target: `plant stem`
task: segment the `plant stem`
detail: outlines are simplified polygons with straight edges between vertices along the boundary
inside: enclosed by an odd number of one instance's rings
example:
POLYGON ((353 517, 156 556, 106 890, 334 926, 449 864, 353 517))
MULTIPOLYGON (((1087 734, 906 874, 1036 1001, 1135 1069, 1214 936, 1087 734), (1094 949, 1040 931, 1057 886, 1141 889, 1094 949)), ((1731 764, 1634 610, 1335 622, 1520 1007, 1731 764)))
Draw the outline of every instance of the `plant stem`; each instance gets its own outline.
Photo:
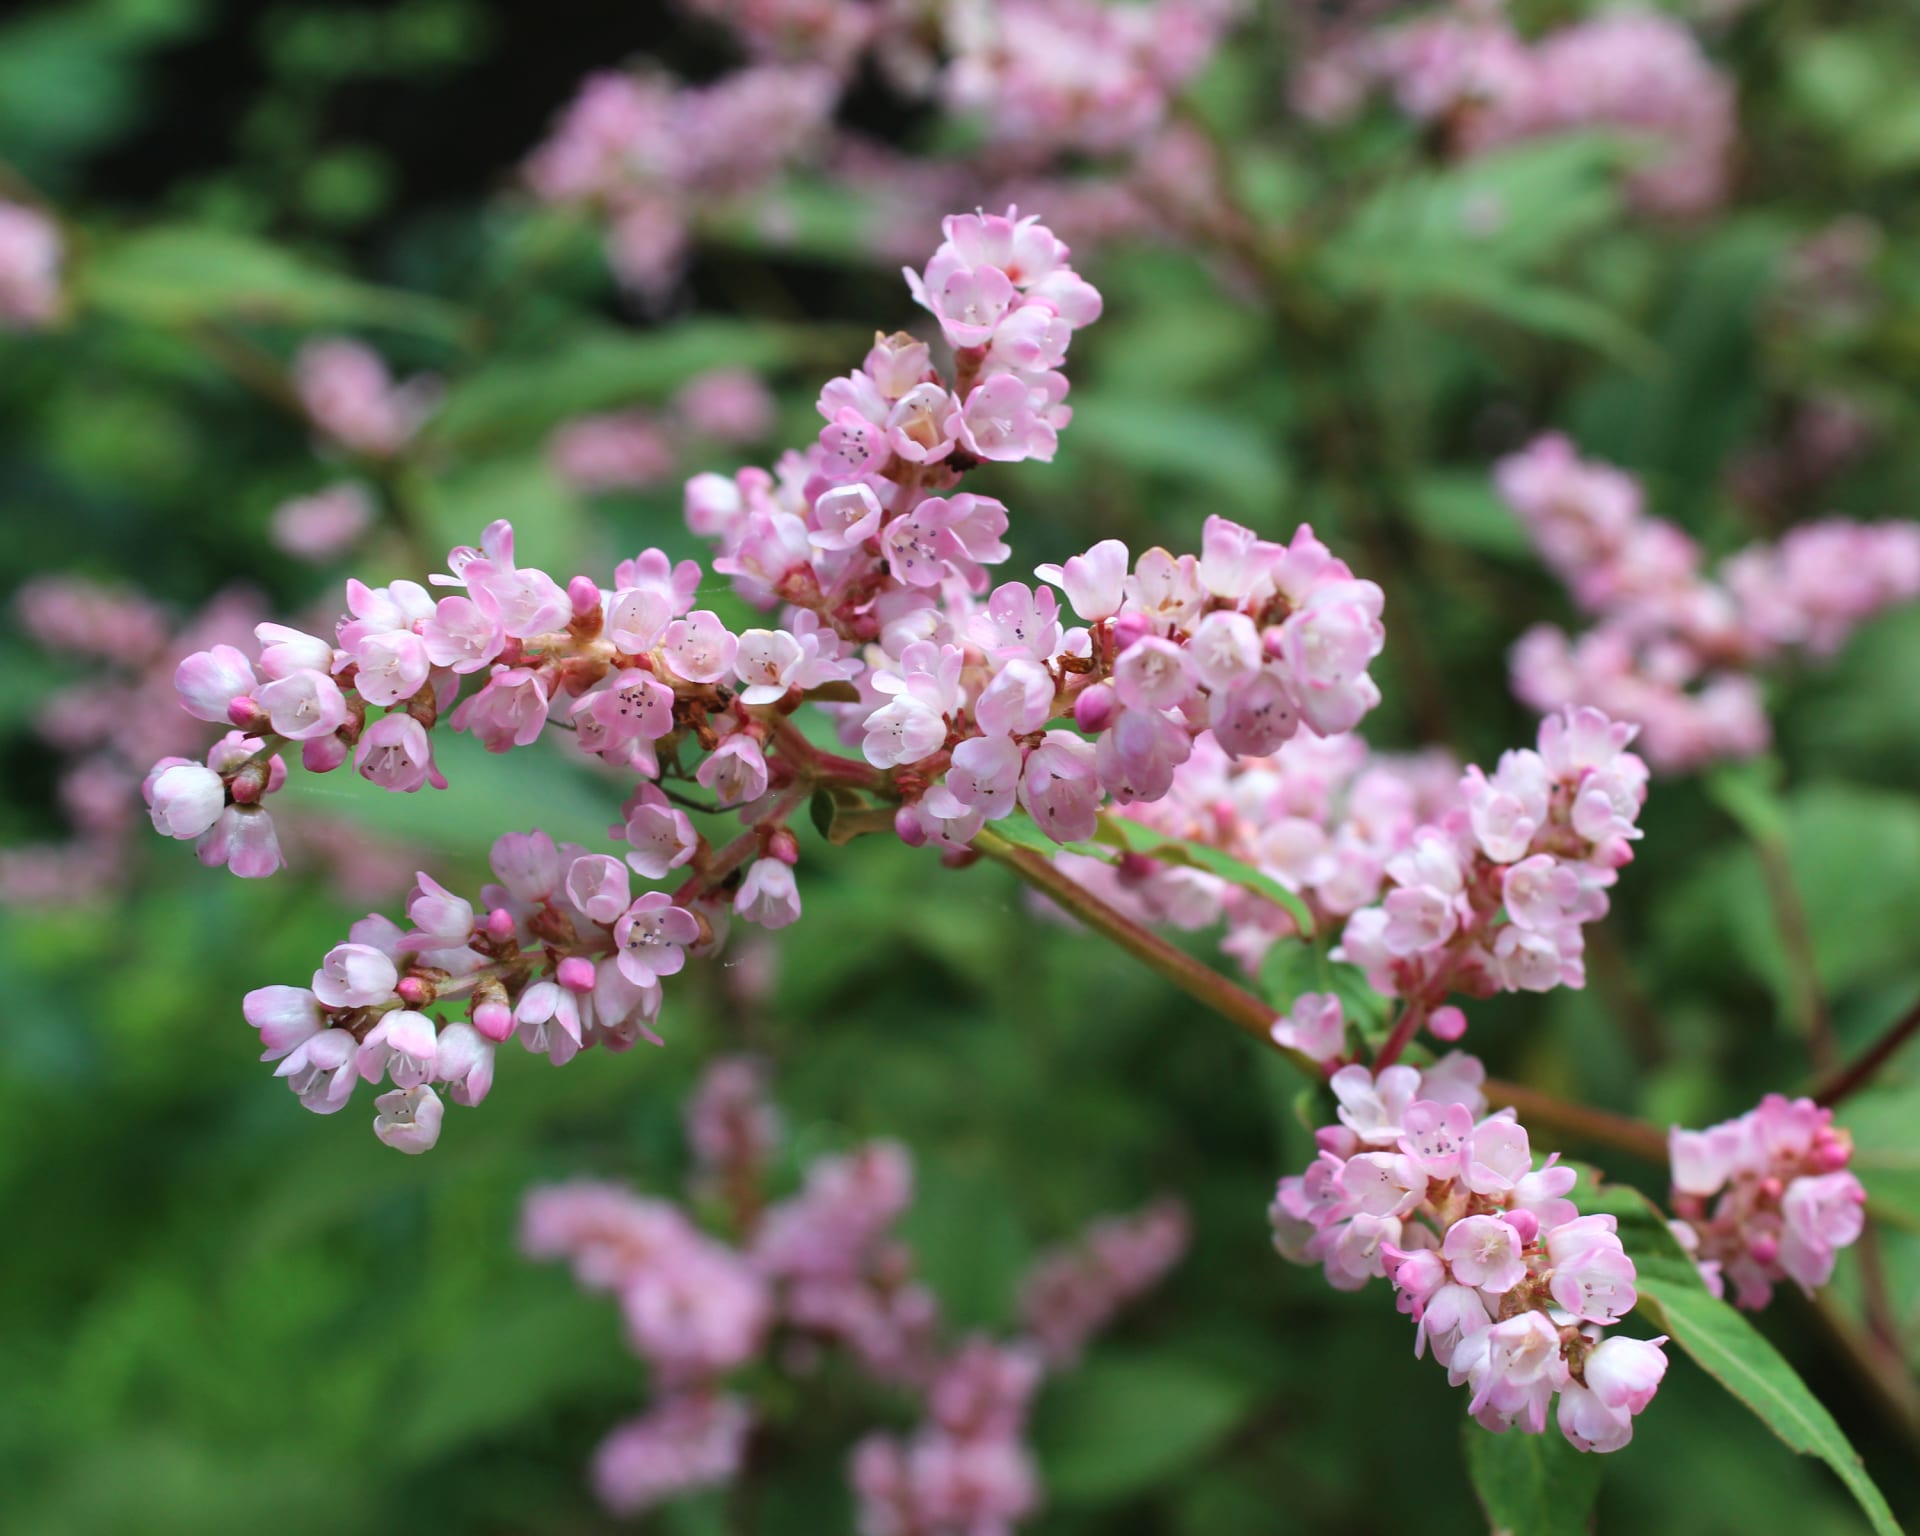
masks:
MULTIPOLYGON (((1277 1014, 1267 1003, 1137 923, 1062 872, 1047 858, 1009 842, 988 828, 975 839, 973 848, 1004 866, 1096 932, 1127 951, 1195 999, 1261 1043, 1285 1056, 1303 1075, 1316 1082, 1325 1076, 1321 1066, 1303 1053, 1279 1046, 1269 1032, 1277 1014)), ((1611 1112, 1565 1102, 1519 1084, 1489 1078, 1483 1086, 1490 1102, 1514 1107, 1527 1120, 1663 1165, 1667 1157, 1665 1137, 1653 1126, 1611 1112)))
POLYGON ((1809 922, 1795 886, 1784 842, 1777 835, 1756 836, 1755 845, 1778 930, 1794 996, 1794 1006, 1816 1070, 1824 1073, 1836 1070, 1840 1058, 1830 1015, 1819 979, 1809 922))
POLYGON ((1006 867, 1080 921, 1128 952, 1250 1036, 1286 1056, 1302 1073, 1317 1079, 1322 1075, 1317 1064, 1303 1053, 1280 1046, 1270 1034, 1277 1015, 1271 1006, 1112 907, 1041 855, 1008 842, 990 829, 982 830, 971 846, 1006 867))
POLYGON ((1594 1107, 1570 1103, 1521 1084, 1489 1079, 1484 1087, 1490 1102, 1515 1108, 1524 1122, 1549 1126, 1573 1138, 1610 1147, 1663 1167, 1668 1161, 1667 1139, 1657 1128, 1645 1122, 1594 1107))
POLYGON ((1870 1082, 1878 1073, 1920 1030, 1920 1000, 1918 1000, 1852 1063, 1828 1076, 1812 1095, 1817 1103, 1829 1107, 1839 1104, 1870 1082))
POLYGON ((1403 1009, 1374 1060, 1373 1069, 1376 1073, 1395 1062, 1418 1033, 1429 1011, 1424 1004, 1410 1002, 1403 1009))

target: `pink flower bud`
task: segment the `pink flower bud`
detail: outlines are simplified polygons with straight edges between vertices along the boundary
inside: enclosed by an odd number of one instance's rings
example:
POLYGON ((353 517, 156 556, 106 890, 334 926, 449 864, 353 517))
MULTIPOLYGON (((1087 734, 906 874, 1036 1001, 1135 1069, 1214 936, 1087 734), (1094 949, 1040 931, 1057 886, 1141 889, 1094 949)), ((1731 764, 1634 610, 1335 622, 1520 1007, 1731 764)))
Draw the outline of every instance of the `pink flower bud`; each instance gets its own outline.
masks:
POLYGON ((1449 1004, 1436 1009, 1428 1016, 1427 1027, 1436 1039, 1449 1043, 1457 1041, 1463 1037, 1467 1029, 1467 1018, 1462 1010, 1449 1004))
POLYGON ((595 983, 596 971, 593 961, 583 956, 567 956, 560 963, 555 974, 559 985, 576 992, 591 992, 595 983))
POLYGON ((196 718, 218 724, 228 723, 231 703, 251 694, 257 683, 253 667, 247 657, 232 645, 221 645, 190 655, 181 662, 175 671, 174 682, 183 708, 196 718))
POLYGON ((928 831, 913 807, 904 805, 895 813, 894 828, 897 836, 910 847, 922 847, 928 840, 928 831))
POLYGON ((184 763, 168 768, 153 780, 148 797, 153 825, 161 834, 178 839, 197 839, 214 825, 226 808, 227 790, 221 776, 205 766, 184 763))
POLYGON ((503 1042, 513 1033, 514 1021, 512 1011, 503 1003, 490 1001, 479 1004, 474 1010, 472 1017, 475 1029, 486 1039, 496 1043, 503 1042))
POLYGON ((566 590, 575 619, 583 619, 598 612, 602 602, 600 588, 586 575, 577 575, 569 581, 566 590))
POLYGON ((1116 711, 1116 702, 1113 690, 1108 684, 1100 683, 1082 690, 1074 700, 1074 718, 1077 726, 1089 735, 1096 734, 1107 728, 1116 711))

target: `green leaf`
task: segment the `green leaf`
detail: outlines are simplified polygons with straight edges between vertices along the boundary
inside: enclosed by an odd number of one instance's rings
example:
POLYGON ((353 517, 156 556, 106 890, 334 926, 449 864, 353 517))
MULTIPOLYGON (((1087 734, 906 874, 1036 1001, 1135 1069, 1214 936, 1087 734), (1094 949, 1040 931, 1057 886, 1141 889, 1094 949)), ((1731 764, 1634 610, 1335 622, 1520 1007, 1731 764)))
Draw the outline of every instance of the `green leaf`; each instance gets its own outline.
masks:
POLYGON ((1782 774, 1778 759, 1763 757, 1751 761, 1721 766, 1710 772, 1703 781, 1707 794, 1754 840, 1779 841, 1785 838, 1787 830, 1786 813, 1778 792, 1782 774))
POLYGON ((452 387, 430 428, 437 438, 458 445, 534 442, 560 422, 583 413, 657 401, 693 375, 721 365, 764 371, 778 369, 812 353, 835 351, 843 343, 848 361, 857 359, 857 336, 836 328, 782 325, 761 320, 706 317, 644 332, 601 328, 583 329, 558 339, 540 355, 502 358, 452 387))
POLYGON ((1365 1034, 1383 1025, 1389 1013, 1392 1002, 1374 990, 1361 969, 1346 962, 1331 961, 1320 944, 1295 940, 1281 940, 1271 945, 1263 959, 1259 976, 1261 993, 1279 1013, 1287 1013, 1302 994, 1310 992, 1331 992, 1341 1000, 1347 1021, 1365 1034))
POLYGON ((1475 471, 1434 473, 1421 478, 1413 488, 1412 512, 1424 533, 1482 554, 1523 559, 1531 557, 1531 540, 1519 520, 1495 492, 1490 475, 1483 468, 1475 471))
POLYGON ((1054 854, 1064 851, 1100 859, 1111 863, 1117 856, 1113 847, 1094 842, 1056 843, 1022 810, 1011 815, 989 824, 987 830, 1011 845, 1051 858, 1054 854))
POLYGON ((1099 838, 1132 853, 1166 862, 1199 868, 1266 898, 1289 913, 1302 935, 1310 937, 1314 932, 1313 915, 1299 896, 1263 872, 1209 845, 1170 836, 1123 817, 1103 816, 1099 838))
POLYGON ((1636 1268, 1639 1305, 1696 1363, 1752 1411, 1793 1451, 1823 1460, 1840 1477, 1880 1536, 1902 1536, 1887 1502, 1831 1414, 1772 1345, 1739 1311, 1710 1293, 1658 1209, 1645 1196, 1625 1185, 1594 1184, 1590 1170, 1584 1170, 1574 1198, 1583 1213, 1608 1211, 1618 1218, 1621 1239, 1636 1268))
POLYGON ((217 320, 281 323, 291 325, 384 325, 456 341, 466 332, 467 318, 455 307, 428 296, 363 283, 321 267, 292 252, 252 237, 206 225, 159 226, 121 237, 103 237, 79 270, 80 301, 145 324, 178 325, 217 320))
POLYGON ((1469 1420, 1464 1430, 1464 1447, 1470 1479, 1496 1536, 1584 1536, 1592 1527, 1593 1506, 1600 1487, 1603 1458, 1577 1451, 1558 1432, 1494 1434, 1469 1420))
POLYGON ((1226 1437, 1252 1407, 1253 1395, 1243 1383, 1206 1367, 1157 1355, 1119 1356, 1095 1356, 1074 1374, 1047 1389, 1036 1424, 1035 1441, 1049 1498, 1062 1506, 1108 1503, 1137 1494, 1185 1473, 1226 1437))
POLYGON ((1257 511, 1277 506, 1285 491, 1285 476, 1272 438, 1250 421, 1238 419, 1228 410, 1170 400, 1162 396, 1136 398, 1090 393, 1083 399, 1076 394, 1072 434, 1077 448, 1094 448, 1130 467, 1182 481, 1200 480, 1245 508, 1257 511))

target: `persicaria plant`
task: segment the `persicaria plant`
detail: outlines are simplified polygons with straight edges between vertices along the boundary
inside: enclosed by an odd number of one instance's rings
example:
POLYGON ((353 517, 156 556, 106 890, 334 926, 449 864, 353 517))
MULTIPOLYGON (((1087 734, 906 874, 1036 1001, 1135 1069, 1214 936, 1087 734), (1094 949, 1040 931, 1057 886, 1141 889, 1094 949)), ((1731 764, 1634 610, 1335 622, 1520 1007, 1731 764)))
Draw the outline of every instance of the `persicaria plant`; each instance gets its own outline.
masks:
MULTIPOLYGON (((956 870, 985 857, 1011 869, 1057 912, 1134 954, 1306 1075, 1314 1159, 1280 1181, 1271 1212, 1276 1246, 1345 1291, 1380 1280, 1481 1425, 1604 1453, 1628 1444, 1679 1347, 1710 1355, 1723 1294, 1757 1308, 1783 1279, 1813 1290, 1864 1228, 1848 1139, 1813 1101, 1770 1097, 1739 1122, 1672 1139, 1673 1227, 1639 1196, 1562 1157, 1549 1132, 1643 1156, 1659 1133, 1495 1078, 1458 1048, 1484 999, 1584 986, 1590 941, 1634 860, 1651 774, 1634 747, 1643 720, 1662 769, 1750 745, 1697 725, 1744 686, 1693 678, 1825 636, 1913 587, 1905 537, 1848 530, 1831 537, 1887 554, 1883 578, 1820 600, 1806 573, 1836 560, 1793 541, 1731 561, 1714 587, 1619 483, 1551 438, 1501 467, 1501 489, 1627 656, 1605 682, 1595 653, 1529 639, 1515 662, 1523 696, 1549 707, 1534 739, 1485 766, 1375 752, 1358 732, 1382 696, 1369 670, 1388 644, 1385 594, 1303 524, 1280 535, 1211 514, 1182 553, 1109 539, 1009 580, 1020 517, 977 486, 983 466, 1050 460, 1070 422, 1068 353, 1103 304, 1048 226, 1015 209, 957 214, 908 288, 945 343, 880 333, 857 368, 823 386, 816 439, 773 465, 687 481, 685 519, 714 549, 706 565, 647 548, 597 573, 526 565, 504 520, 416 579, 348 584, 331 633, 261 622, 251 648, 221 643, 181 660, 175 680, 184 710, 224 732, 202 758, 162 757, 144 784, 155 828, 244 879, 282 867, 272 808, 294 772, 352 774, 391 794, 435 793, 445 732, 505 755, 558 735, 623 786, 620 817, 597 848, 560 841, 538 826, 497 829, 490 885, 455 891, 421 871, 403 915, 360 920, 311 972, 249 993, 243 1014, 302 1105, 332 1115, 371 1084, 374 1134, 401 1152, 427 1152, 494 1089, 497 1052, 513 1043, 554 1063, 671 1037, 676 977, 723 952, 733 923, 778 930, 803 921, 803 832, 893 838, 956 870), (1222 926, 1220 948, 1262 994, 1161 936, 1222 926), (1639 667, 1671 689, 1664 713, 1611 709, 1639 667), (742 626, 702 603, 720 577, 758 620, 742 626), (1777 591, 1800 594, 1788 627, 1777 591)), ((1036 1383, 1172 1262, 1185 1222, 1166 1212, 1108 1228, 1033 1274, 1021 1341, 949 1340, 888 1227, 910 1198, 905 1153, 887 1144, 813 1162, 797 1196, 764 1203, 772 1118, 747 1067, 709 1077, 690 1122, 704 1188, 726 1209, 724 1241, 671 1205, 594 1184, 541 1190, 528 1204, 525 1245, 618 1296, 656 1400, 597 1453, 595 1481, 610 1506, 630 1511, 736 1475, 755 1415, 726 1382, 763 1357, 802 1374, 826 1347, 921 1403, 920 1429, 863 1441, 850 1464, 865 1529, 886 1536, 1006 1530, 1039 1505, 1020 1430, 1036 1383)), ((432 398, 336 343, 303 352, 298 374, 314 421, 364 456, 398 452, 432 398)))

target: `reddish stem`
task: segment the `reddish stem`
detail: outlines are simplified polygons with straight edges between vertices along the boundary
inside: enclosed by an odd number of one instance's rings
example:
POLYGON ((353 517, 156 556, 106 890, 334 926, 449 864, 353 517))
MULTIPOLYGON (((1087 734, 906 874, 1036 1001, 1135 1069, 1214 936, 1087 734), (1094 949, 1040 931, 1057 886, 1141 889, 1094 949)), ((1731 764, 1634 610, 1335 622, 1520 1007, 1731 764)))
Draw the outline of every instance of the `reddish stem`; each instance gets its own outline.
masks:
POLYGON ((1870 1082, 1916 1033, 1920 1033, 1920 1001, 1916 1001, 1882 1036, 1853 1062, 1830 1076, 1812 1094, 1817 1103, 1829 1107, 1839 1104, 1870 1082))

